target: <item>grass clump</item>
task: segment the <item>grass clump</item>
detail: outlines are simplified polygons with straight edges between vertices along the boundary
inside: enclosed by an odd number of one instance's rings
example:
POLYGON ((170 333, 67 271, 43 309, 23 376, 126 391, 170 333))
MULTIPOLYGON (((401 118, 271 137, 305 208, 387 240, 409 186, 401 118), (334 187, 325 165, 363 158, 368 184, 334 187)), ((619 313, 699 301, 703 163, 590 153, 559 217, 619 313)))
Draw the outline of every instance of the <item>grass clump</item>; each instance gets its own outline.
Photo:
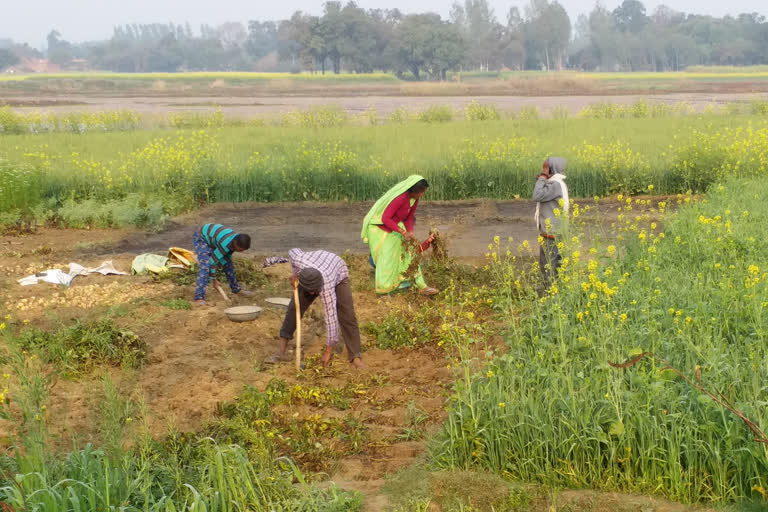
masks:
POLYGON ((343 126, 348 123, 349 117, 346 111, 336 106, 320 106, 318 107, 312 107, 306 110, 290 112, 284 115, 282 120, 284 126, 295 126, 312 129, 338 127, 343 126))
POLYGON ((398 124, 403 124, 413 119, 413 115, 410 110, 405 107, 399 107, 390 112, 386 119, 391 123, 398 124))
POLYGON ((525 489, 513 485, 495 474, 479 471, 431 471, 423 465, 415 465, 396 474, 384 485, 383 491, 395 505, 394 511, 405 512, 439 510, 449 512, 522 512, 530 510, 538 510, 544 508, 532 506, 533 496, 525 489))
POLYGON ((20 349, 38 354, 43 361, 54 364, 66 374, 73 376, 85 374, 102 365, 131 368, 140 367, 146 359, 147 347, 142 339, 130 330, 118 327, 109 319, 86 323, 78 321, 72 326, 53 331, 49 331, 33 328, 23 330, 16 341, 20 349))
POLYGON ((219 107, 218 109, 212 112, 181 112, 169 114, 168 119, 169 126, 176 129, 190 129, 213 128, 220 128, 226 125, 230 125, 234 124, 233 120, 227 120, 219 107))
POLYGON ((92 132, 132 131, 140 127, 142 119, 138 112, 131 110, 123 110, 96 112, 42 113, 38 112, 26 113, 16 113, 7 106, 0 107, 0 135, 39 134, 58 132, 81 134, 92 132))
POLYGON ((36 203, 39 199, 40 175, 27 165, 16 163, 0 158, 0 212, 5 212, 28 207, 36 203))
POLYGON ((480 104, 473 100, 465 109, 465 118, 470 121, 496 121, 501 119, 501 114, 495 105, 487 104, 480 104))
POLYGON ((161 302, 160 306, 173 310, 191 310, 192 306, 190 302, 184 299, 176 298, 178 299, 171 299, 161 302))
POLYGON ((447 105, 434 105, 418 112, 416 118, 418 121, 426 123, 444 123, 452 121, 455 113, 452 107, 447 105))

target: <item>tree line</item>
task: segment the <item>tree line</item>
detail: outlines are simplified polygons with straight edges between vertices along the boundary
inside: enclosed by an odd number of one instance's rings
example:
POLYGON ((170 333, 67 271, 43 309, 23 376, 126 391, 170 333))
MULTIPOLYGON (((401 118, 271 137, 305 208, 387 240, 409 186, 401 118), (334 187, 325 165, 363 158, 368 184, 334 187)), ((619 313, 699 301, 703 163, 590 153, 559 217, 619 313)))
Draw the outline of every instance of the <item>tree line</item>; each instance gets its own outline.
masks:
MULTIPOLYGON (((229 22, 215 27, 204 25, 195 30, 188 24, 132 24, 115 27, 109 40, 72 44, 54 30, 47 36, 47 58, 63 67, 86 63, 89 68, 122 72, 248 70, 330 73, 384 71, 409 79, 446 79, 448 72, 465 70, 492 71, 504 69, 615 71, 651 71, 680 70, 692 65, 745 65, 768 64, 768 23, 763 15, 755 13, 718 17, 677 12, 662 4, 649 14, 641 0, 625 0, 611 11, 598 2, 589 15, 580 15, 574 24, 558 0, 532 0, 521 10, 514 6, 500 17, 485 0, 465 0, 454 3, 447 20, 434 13, 404 14, 396 9, 363 9, 354 2, 326 1, 319 15, 298 11, 284 21, 229 22)), ((0 38, 0 70, 30 56, 30 48, 0 38)))

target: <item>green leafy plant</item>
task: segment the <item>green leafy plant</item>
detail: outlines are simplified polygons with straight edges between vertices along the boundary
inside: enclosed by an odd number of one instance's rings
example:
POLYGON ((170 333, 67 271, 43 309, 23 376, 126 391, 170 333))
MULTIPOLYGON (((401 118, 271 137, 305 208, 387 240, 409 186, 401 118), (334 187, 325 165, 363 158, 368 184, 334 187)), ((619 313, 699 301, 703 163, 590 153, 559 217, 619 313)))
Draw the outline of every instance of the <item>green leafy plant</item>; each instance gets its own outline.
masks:
POLYGON ((145 361, 147 348, 145 342, 130 330, 116 326, 110 318, 101 321, 86 323, 77 322, 70 327, 65 327, 53 332, 35 328, 23 329, 16 341, 21 349, 35 352, 46 361, 54 364, 67 374, 74 375, 84 374, 101 365, 123 366, 130 368, 139 367, 145 361))
POLYGON ((165 301, 161 302, 160 305, 169 309, 176 310, 189 310, 193 307, 190 302, 184 299, 176 298, 178 299, 172 299, 165 301))

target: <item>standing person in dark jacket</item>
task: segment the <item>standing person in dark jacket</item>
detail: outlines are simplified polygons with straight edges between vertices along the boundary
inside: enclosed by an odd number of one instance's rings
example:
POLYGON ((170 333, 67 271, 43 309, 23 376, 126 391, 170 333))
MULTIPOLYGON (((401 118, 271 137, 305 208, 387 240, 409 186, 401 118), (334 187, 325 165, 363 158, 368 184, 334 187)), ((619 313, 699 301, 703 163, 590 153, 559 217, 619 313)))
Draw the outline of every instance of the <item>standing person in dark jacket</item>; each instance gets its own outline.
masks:
POLYGON ((533 200, 537 202, 535 218, 539 234, 542 239, 539 258, 539 263, 543 278, 545 289, 548 289, 556 278, 562 259, 560 252, 557 245, 562 226, 561 221, 555 213, 555 210, 559 210, 563 216, 569 211, 569 197, 564 175, 562 174, 566 167, 566 160, 561 157, 551 157, 544 161, 542 172, 537 178, 533 193, 533 200))
POLYGON ((252 292, 242 290, 237 280, 231 257, 234 252, 241 252, 250 248, 251 240, 249 235, 236 233, 232 230, 219 224, 205 224, 200 231, 193 234, 193 243, 199 266, 199 271, 196 283, 195 305, 208 305, 205 300, 206 290, 210 279, 213 278, 214 287, 220 290, 221 286, 216 278, 216 267, 222 267, 227 278, 231 289, 234 294, 241 296, 251 296, 252 292))

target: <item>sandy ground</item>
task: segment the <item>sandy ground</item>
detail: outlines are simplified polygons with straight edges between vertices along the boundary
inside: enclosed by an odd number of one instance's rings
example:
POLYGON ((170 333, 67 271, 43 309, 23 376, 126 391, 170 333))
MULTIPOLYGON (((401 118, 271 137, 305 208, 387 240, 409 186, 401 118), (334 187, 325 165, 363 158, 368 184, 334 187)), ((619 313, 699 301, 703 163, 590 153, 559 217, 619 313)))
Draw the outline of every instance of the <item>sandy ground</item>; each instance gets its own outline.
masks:
MULTIPOLYGON (((159 114, 173 112, 210 112, 220 108, 226 116, 248 118, 274 116, 319 105, 336 105, 352 114, 359 114, 370 108, 375 109, 380 116, 385 116, 397 108, 419 109, 433 105, 449 105, 458 110, 462 110, 473 101, 495 105, 504 111, 516 111, 526 106, 537 105, 545 116, 552 108, 566 106, 574 114, 589 104, 600 102, 623 104, 632 103, 647 97, 649 101, 672 104, 686 101, 699 111, 709 105, 751 100, 756 97, 768 97, 766 93, 751 93, 672 93, 649 96, 635 95, 545 96, 538 97, 522 96, 448 96, 426 97, 391 96, 355 96, 323 98, 303 96, 261 97, 99 97, 80 95, 68 97, 64 95, 35 97, 35 106, 13 108, 18 112, 36 111, 61 113, 76 111, 95 111, 129 109, 146 114, 159 114)), ((12 98, 0 98, 0 105, 3 99, 12 102, 12 98)))

